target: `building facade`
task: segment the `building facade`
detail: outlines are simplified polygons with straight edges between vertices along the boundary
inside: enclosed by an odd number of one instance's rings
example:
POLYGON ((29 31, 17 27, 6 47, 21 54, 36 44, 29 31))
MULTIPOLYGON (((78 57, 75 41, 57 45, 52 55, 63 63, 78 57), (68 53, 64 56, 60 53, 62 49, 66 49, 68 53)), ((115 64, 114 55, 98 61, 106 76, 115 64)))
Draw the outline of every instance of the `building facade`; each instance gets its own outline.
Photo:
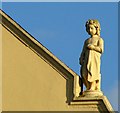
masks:
POLYGON ((80 77, 57 58, 46 48, 41 44, 9 16, 2 11, 0 11, 1 21, 1 22, 0 26, 2 35, 1 36, 1 55, 2 59, 1 72, 1 83, 0 88, 1 92, 0 97, 1 95, 1 111, 57 111, 96 111, 100 112, 105 111, 109 112, 113 111, 113 110, 109 102, 105 96, 91 98, 79 96, 80 90, 81 92, 80 81, 80 77))

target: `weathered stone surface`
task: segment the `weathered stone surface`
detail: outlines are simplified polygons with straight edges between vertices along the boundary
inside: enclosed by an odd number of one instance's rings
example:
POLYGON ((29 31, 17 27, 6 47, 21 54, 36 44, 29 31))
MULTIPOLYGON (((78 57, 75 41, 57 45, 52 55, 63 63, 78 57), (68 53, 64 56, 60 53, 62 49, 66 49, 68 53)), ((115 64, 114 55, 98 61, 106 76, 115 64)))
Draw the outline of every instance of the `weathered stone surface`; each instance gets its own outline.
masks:
POLYGON ((100 25, 98 21, 96 20, 88 20, 86 23, 86 30, 90 36, 89 38, 85 40, 82 52, 80 56, 81 73, 82 79, 83 82, 86 87, 86 90, 98 90, 100 91, 101 90, 100 83, 101 85, 101 81, 100 66, 101 62, 100 57, 101 59, 101 54, 103 53, 104 49, 104 42, 102 38, 100 36, 100 25))
POLYGON ((95 90, 86 90, 85 92, 84 90, 83 96, 90 97, 95 97, 102 96, 103 95, 102 91, 97 90, 99 91, 95 90))
POLYGON ((84 109, 87 105, 86 111, 96 111, 96 110, 102 113, 103 111, 110 112, 114 112, 114 111, 106 96, 100 96, 92 97, 80 96, 76 98, 74 98, 73 102, 70 103, 70 105, 75 106, 82 106, 84 109))

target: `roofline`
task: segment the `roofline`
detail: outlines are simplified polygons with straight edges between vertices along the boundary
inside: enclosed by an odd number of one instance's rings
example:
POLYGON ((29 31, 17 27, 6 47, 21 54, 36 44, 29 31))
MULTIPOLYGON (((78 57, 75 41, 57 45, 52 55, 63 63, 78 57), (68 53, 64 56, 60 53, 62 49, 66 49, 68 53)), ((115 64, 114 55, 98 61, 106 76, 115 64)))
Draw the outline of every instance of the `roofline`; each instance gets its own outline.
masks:
POLYGON ((46 55, 47 58, 46 59, 50 61, 48 62, 52 63, 54 60, 54 64, 52 65, 58 66, 61 70, 61 68, 63 69, 72 76, 78 76, 75 72, 66 65, 61 61, 54 55, 45 47, 37 40, 24 29, 16 22, 9 16, 3 11, 0 8, 0 14, 2 18, 0 19, 0 23, 5 27, 15 35, 17 35, 17 38, 28 47, 33 50, 33 51, 39 55, 41 51, 43 54, 41 55, 45 54, 44 56, 46 55), (11 31, 13 30, 16 31, 16 34, 14 34, 15 33, 11 31), (9 23, 10 25, 7 24, 9 23), (23 36, 25 37, 22 37, 23 36))

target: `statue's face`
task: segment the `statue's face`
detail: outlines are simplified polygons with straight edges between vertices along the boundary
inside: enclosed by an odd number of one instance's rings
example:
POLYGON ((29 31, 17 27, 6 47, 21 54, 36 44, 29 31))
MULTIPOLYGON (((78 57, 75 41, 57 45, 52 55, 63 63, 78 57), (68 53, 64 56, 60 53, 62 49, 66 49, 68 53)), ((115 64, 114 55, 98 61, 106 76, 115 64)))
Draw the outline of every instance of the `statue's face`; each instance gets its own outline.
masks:
POLYGON ((88 30, 89 30, 89 34, 93 36, 94 35, 96 34, 96 27, 95 29, 94 25, 90 24, 88 30))

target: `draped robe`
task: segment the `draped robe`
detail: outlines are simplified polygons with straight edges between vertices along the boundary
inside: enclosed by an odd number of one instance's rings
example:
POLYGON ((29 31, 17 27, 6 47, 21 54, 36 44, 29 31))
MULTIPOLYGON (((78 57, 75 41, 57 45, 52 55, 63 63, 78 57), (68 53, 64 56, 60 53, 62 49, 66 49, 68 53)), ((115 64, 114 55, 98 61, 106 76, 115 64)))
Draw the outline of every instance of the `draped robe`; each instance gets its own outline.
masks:
POLYGON ((100 78, 100 61, 101 55, 103 52, 104 47, 103 49, 103 43, 104 43, 102 38, 100 37, 99 37, 95 39, 91 38, 89 38, 85 41, 83 49, 80 57, 81 69, 82 78, 86 81, 92 82, 96 80, 99 80, 100 78), (102 52, 95 50, 91 50, 87 48, 88 44, 91 44, 95 46, 95 47, 99 47, 101 51, 102 52))

